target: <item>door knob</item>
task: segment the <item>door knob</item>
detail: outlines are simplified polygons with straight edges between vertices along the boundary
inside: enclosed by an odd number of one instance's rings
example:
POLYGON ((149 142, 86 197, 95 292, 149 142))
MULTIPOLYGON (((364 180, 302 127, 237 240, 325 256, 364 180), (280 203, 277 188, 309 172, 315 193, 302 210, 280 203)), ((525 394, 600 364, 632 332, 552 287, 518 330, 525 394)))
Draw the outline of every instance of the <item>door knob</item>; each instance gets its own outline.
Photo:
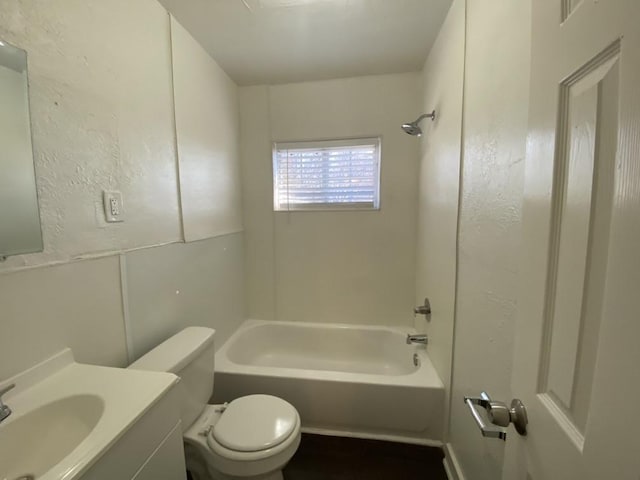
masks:
POLYGON ((520 435, 526 435, 527 431, 526 427, 528 423, 528 419, 525 406, 520 399, 513 399, 509 408, 506 404, 500 402, 490 401, 487 410, 489 420, 494 424, 503 427, 508 427, 509 423, 513 423, 516 430, 520 435))
POLYGON ((486 392, 482 392, 480 397, 464 397, 464 400, 470 411, 483 436, 506 440, 506 430, 503 429, 513 422, 516 431, 521 435, 526 436, 528 420, 526 409, 523 403, 518 399, 514 399, 509 406, 502 402, 492 401, 486 392), (497 428, 487 425, 478 410, 477 405, 485 409, 489 420, 492 424, 503 428, 497 428))

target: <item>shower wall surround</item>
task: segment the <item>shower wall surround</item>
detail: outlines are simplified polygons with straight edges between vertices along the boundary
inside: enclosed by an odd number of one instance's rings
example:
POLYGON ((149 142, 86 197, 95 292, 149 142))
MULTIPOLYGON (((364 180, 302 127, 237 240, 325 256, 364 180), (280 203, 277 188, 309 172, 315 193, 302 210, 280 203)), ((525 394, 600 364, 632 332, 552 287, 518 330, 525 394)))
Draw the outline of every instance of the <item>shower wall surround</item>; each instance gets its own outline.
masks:
MULTIPOLYGON (((180 188, 173 99, 170 15, 154 0, 20 1, 0 0, 0 37, 28 51, 35 162, 45 246, 44 253, 12 257, 0 265, 0 319, 4 331, 0 339, 0 380, 35 363, 67 345, 73 347, 80 361, 110 365, 126 365, 127 357, 125 326, 153 325, 153 335, 169 335, 184 325, 163 320, 154 326, 153 313, 136 307, 165 293, 165 306, 175 317, 228 330, 229 324, 243 320, 241 203, 210 197, 196 210, 180 210, 179 190, 188 195, 191 188, 187 164, 180 188), (105 224, 102 209, 102 190, 120 190, 124 196, 125 223, 105 224), (205 308, 203 296, 225 299, 217 313, 195 311, 181 299, 187 297, 205 308), (202 242, 182 245, 183 220, 202 242), (184 276, 195 256, 206 259, 187 281, 184 276), (170 268, 148 269, 148 262, 170 268), (159 246, 144 254, 139 250, 152 246, 159 246), (145 280, 145 290, 137 288, 141 279, 145 280)), ((202 166, 217 171, 226 182, 225 198, 240 198, 237 146, 238 131, 237 88, 209 57, 203 57, 196 43, 183 37, 180 45, 174 45, 174 57, 200 62, 197 74, 205 76, 198 85, 209 84, 213 92, 202 92, 202 97, 222 99, 228 107, 222 110, 211 106, 205 114, 228 126, 228 144, 208 143, 185 121, 178 124, 178 138, 186 151, 194 144, 200 148, 202 166)), ((183 119, 189 117, 189 104, 177 106, 183 119)), ((140 332, 140 345, 149 340, 140 332)))
POLYGON ((456 284, 457 222, 458 216, 463 94, 465 37, 465 0, 455 0, 452 5, 424 66, 423 73, 423 111, 437 110, 436 122, 425 122, 425 133, 421 140, 421 153, 419 183, 419 201, 417 227, 416 305, 421 304, 427 295, 434 306, 430 321, 419 315, 415 321, 416 330, 429 334, 429 355, 445 386, 447 405, 450 394, 456 284))
POLYGON ((415 250, 419 140, 403 133, 399 125, 420 113, 420 73, 408 73, 269 86, 241 87, 240 93, 244 198, 248 311, 249 318, 271 320, 334 322, 412 326, 415 283, 415 250), (273 212, 272 167, 272 141, 286 141, 378 136, 382 135, 381 206, 380 211, 331 211, 273 212))

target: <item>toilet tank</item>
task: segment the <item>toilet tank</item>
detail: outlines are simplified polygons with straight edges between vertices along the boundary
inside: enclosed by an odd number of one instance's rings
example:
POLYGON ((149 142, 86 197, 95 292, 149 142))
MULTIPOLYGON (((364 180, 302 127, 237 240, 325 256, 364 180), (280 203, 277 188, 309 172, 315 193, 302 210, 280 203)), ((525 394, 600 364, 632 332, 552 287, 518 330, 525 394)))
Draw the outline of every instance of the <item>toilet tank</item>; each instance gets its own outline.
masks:
POLYGON ((181 397, 181 418, 183 431, 187 429, 199 416, 213 394, 215 353, 214 346, 214 329, 202 327, 188 327, 168 339, 131 364, 128 368, 141 370, 169 372, 179 376, 181 380, 178 385, 181 397))

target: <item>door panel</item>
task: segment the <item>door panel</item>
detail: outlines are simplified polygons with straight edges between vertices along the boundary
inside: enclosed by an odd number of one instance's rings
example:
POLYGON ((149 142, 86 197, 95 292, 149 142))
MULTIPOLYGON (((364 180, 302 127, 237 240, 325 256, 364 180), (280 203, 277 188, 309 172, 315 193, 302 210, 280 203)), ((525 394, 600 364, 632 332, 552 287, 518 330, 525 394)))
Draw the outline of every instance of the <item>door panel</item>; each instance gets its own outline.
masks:
POLYGON ((604 55, 600 55, 561 85, 558 124, 558 144, 553 182, 551 234, 543 339, 538 393, 554 405, 553 412, 562 412, 564 424, 571 426, 567 433, 581 449, 589 406, 601 314, 601 303, 604 287, 603 277, 608 248, 608 234, 611 209, 611 184, 615 153, 615 142, 601 141, 617 137, 618 42, 604 55))
POLYGON ((640 393, 640 350, 635 344, 640 335, 640 148, 640 100, 637 87, 640 83, 640 2, 628 0, 533 0, 532 5, 532 63, 529 128, 523 213, 523 261, 512 387, 514 395, 522 399, 529 411, 529 431, 526 437, 511 435, 507 446, 504 479, 600 479, 612 474, 618 479, 640 479, 640 442, 635 434, 640 426, 634 400, 640 393))

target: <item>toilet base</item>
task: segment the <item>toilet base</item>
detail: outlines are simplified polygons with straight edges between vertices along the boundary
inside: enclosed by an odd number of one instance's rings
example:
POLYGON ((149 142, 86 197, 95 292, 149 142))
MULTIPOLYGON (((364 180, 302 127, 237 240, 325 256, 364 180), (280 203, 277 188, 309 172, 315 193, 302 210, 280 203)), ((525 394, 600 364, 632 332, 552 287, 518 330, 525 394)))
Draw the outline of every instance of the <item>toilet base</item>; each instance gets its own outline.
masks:
POLYGON ((249 477, 245 477, 229 476, 224 474, 220 472, 211 472, 211 480, 284 480, 284 478, 281 470, 277 470, 268 474, 257 476, 249 477))
POLYGON ((191 480, 212 480, 207 467, 206 463, 197 450, 191 445, 185 442, 184 448, 187 472, 188 470, 191 480))
POLYGON ((202 457, 201 453, 191 444, 185 443, 185 449, 186 465, 192 480, 284 480, 283 474, 281 469, 263 475, 251 476, 230 476, 218 471, 213 470, 202 457))

